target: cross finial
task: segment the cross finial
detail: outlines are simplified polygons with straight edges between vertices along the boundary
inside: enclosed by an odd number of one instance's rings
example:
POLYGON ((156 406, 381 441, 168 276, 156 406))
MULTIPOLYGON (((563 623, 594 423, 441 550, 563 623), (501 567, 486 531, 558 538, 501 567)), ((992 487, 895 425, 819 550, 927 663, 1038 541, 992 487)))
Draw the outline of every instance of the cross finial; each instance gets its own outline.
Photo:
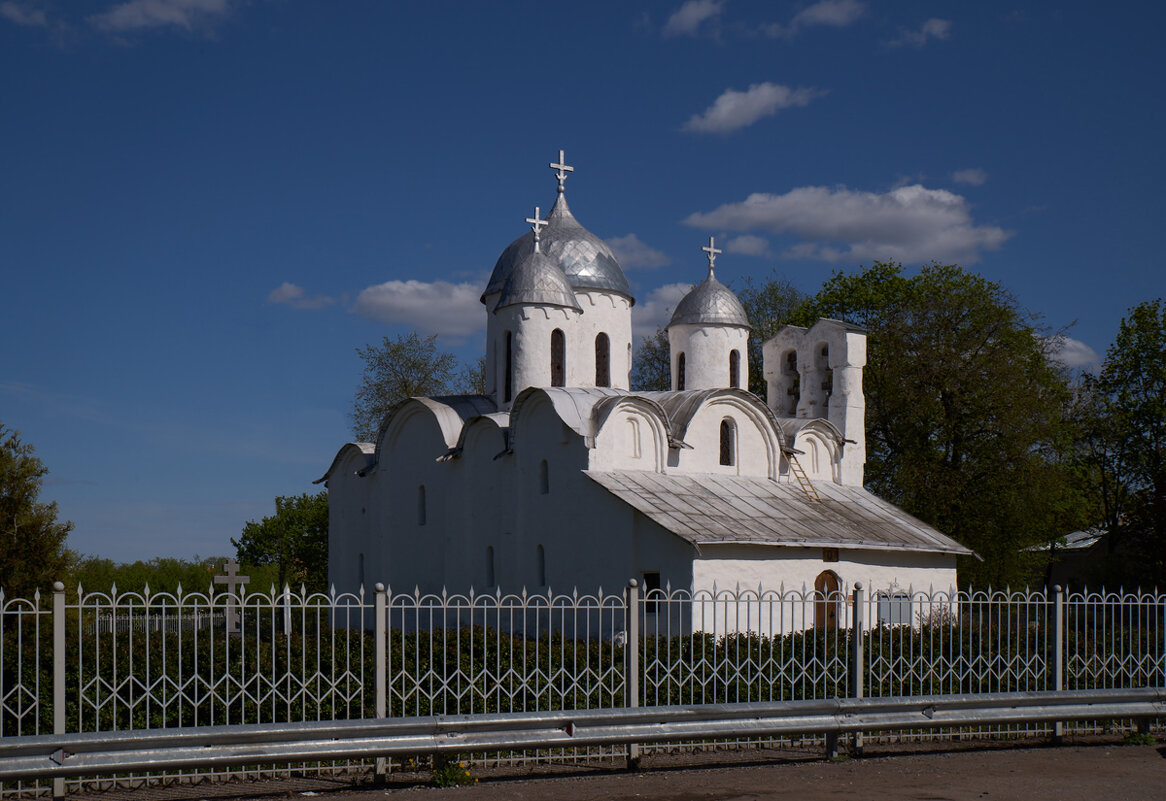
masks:
POLYGON ((565 160, 565 154, 563 149, 559 149, 558 163, 550 163, 549 167, 556 170, 556 175, 558 182, 558 193, 564 193, 565 181, 568 174, 574 171, 574 167, 566 165, 565 160))
POLYGON ((540 209, 537 205, 534 209, 533 218, 526 218, 525 222, 531 224, 532 229, 534 236, 534 251, 539 253, 540 235, 541 229, 549 224, 547 220, 540 219, 540 209))
POLYGON ((709 270, 709 276, 714 278, 715 263, 716 255, 724 252, 715 247, 715 241, 714 237, 710 236, 708 245, 701 248, 707 254, 709 270))

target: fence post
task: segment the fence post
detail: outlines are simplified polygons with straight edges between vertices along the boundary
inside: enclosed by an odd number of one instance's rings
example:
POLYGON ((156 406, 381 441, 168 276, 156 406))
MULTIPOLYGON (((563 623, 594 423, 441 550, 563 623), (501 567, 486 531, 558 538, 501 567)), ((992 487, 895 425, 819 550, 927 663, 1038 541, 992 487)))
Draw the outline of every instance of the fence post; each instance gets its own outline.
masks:
MULTIPOLYGON (((1065 690, 1064 670, 1065 633, 1064 628, 1064 592, 1061 585, 1054 585, 1052 589, 1054 594, 1054 619, 1053 624, 1054 655, 1053 662, 1054 666, 1053 689, 1058 692, 1065 690)), ((1053 741, 1058 744, 1062 741, 1064 730, 1064 725, 1062 721, 1055 721, 1053 728, 1053 741)))
MULTIPOLYGON (((387 718, 387 651, 386 586, 378 581, 375 585, 375 624, 374 647, 375 669, 375 714, 378 719, 387 718)), ((375 762, 374 786, 379 788, 385 785, 388 765, 385 757, 378 757, 375 762)))
MULTIPOLYGON (((65 668, 65 587, 62 581, 55 581, 53 586, 52 622, 53 628, 53 734, 62 736, 65 732, 66 715, 65 702, 66 693, 65 688, 66 675, 65 668)), ((52 793, 54 801, 62 801, 65 796, 65 780, 61 778, 54 778, 52 784, 52 793)))
MULTIPOLYGON (((852 642, 850 669, 850 679, 851 697, 859 699, 864 698, 864 614, 865 610, 863 584, 855 581, 853 597, 852 642)), ((853 755, 861 755, 863 746, 863 732, 854 732, 853 737, 853 755)))
MULTIPOLYGON (((638 582, 634 578, 629 580, 627 587, 627 618, 625 652, 625 707, 640 707, 639 667, 640 631, 640 596, 638 582)), ((638 769, 641 757, 641 746, 637 743, 628 743, 627 766, 629 770, 638 769)))

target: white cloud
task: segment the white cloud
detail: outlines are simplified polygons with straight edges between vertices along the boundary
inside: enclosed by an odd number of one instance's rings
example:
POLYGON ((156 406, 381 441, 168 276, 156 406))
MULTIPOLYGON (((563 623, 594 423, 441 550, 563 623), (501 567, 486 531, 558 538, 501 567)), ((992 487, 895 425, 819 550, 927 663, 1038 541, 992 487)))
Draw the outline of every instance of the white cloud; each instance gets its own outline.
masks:
POLYGON ((188 29, 229 12, 232 0, 128 0, 113 6, 101 13, 90 16, 89 21, 98 28, 109 31, 127 31, 163 27, 172 25, 188 29))
POLYGON ((632 310, 633 329, 634 337, 638 339, 644 337, 654 335, 657 329, 666 326, 677 304, 692 288, 692 284, 682 283, 665 284, 649 292, 646 298, 639 299, 632 310))
POLYGON ((857 0, 821 0, 798 12, 786 26, 776 23, 761 25, 761 32, 772 38, 791 38, 803 29, 816 26, 845 27, 851 25, 866 13, 866 4, 857 0))
POLYGON ((844 27, 853 23, 863 16, 866 10, 865 4, 856 0, 820 0, 797 13, 793 18, 789 27, 795 30, 799 28, 820 25, 836 27, 844 27))
POLYGON ((723 6, 723 0, 688 0, 667 19, 662 31, 663 37, 687 36, 695 36, 703 23, 719 16, 723 6))
POLYGON ((352 308, 353 313, 392 325, 402 324, 412 326, 427 334, 434 333, 452 336, 464 336, 484 329, 486 320, 485 308, 480 304, 481 285, 476 283, 452 283, 445 281, 423 282, 415 280, 403 281, 393 280, 361 290, 352 308))
POLYGON ((334 298, 323 296, 307 296, 304 289, 296 284, 285 282, 268 294, 267 303, 285 305, 298 309, 315 309, 325 307, 335 302, 334 298))
POLYGON ((685 220, 687 225, 710 230, 761 231, 798 236, 803 241, 786 250, 785 256, 834 262, 883 259, 917 263, 933 260, 973 263, 979 260, 981 251, 997 249, 1013 234, 998 227, 974 225, 966 198, 946 190, 932 190, 915 183, 883 193, 813 186, 796 188, 781 196, 755 192, 742 202, 727 204, 707 213, 694 213, 685 220))
POLYGON ((664 253, 651 247, 642 241, 632 232, 625 236, 608 239, 607 243, 614 252, 623 268, 628 269, 652 269, 671 264, 671 259, 664 253))
POLYGON ((987 174, 983 169, 977 168, 968 168, 970 169, 959 170, 952 173, 952 180, 958 183, 963 183, 975 186, 983 185, 987 179, 987 174))
POLYGON ((28 3, 8 2, 1 2, 0 7, 0 17, 20 25, 42 27, 47 25, 47 18, 44 10, 28 3))
POLYGON ((1100 365, 1101 359, 1095 350, 1079 340, 1066 337, 1061 341, 1059 348, 1051 354, 1054 359, 1069 367, 1078 367, 1083 368, 1096 367, 1100 365))
POLYGON ((729 239, 725 245, 726 252, 730 253, 762 257, 773 256, 769 241, 763 237, 749 234, 744 234, 729 239))
POLYGON ((931 39, 945 40, 950 37, 952 21, 936 18, 931 18, 923 22, 918 30, 900 29, 900 37, 887 43, 890 47, 895 47, 907 45, 915 47, 922 47, 931 39))
POLYGON ((786 86, 766 82, 752 85, 744 92, 728 89, 702 114, 694 116, 683 126, 684 130, 702 133, 728 133, 748 126, 762 118, 774 115, 781 110, 792 107, 804 107, 812 100, 825 94, 822 90, 807 88, 790 89, 786 86))

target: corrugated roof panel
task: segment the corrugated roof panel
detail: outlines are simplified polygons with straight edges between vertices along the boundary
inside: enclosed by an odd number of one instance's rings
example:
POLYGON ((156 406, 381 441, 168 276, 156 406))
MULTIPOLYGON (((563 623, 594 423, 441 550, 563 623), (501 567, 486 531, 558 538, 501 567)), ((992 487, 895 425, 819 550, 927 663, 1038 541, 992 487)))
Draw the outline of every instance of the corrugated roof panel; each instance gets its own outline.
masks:
POLYGON ((587 471, 587 475, 617 497, 670 531, 698 545, 720 543, 788 544, 810 547, 854 547, 970 554, 968 549, 901 510, 861 488, 822 483, 815 485, 824 500, 811 503, 799 486, 757 478, 719 475, 677 475, 630 471, 587 471))

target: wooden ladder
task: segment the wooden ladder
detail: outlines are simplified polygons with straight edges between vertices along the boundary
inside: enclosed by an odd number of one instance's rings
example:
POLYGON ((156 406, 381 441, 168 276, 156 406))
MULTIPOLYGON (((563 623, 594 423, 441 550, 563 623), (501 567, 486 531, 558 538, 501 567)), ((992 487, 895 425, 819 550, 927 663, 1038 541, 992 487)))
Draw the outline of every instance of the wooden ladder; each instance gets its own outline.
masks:
POLYGON ((808 499, 815 502, 821 502, 821 498, 814 487, 812 483, 798 461, 796 455, 792 452, 787 452, 786 455, 789 461, 791 472, 796 479, 808 499))

